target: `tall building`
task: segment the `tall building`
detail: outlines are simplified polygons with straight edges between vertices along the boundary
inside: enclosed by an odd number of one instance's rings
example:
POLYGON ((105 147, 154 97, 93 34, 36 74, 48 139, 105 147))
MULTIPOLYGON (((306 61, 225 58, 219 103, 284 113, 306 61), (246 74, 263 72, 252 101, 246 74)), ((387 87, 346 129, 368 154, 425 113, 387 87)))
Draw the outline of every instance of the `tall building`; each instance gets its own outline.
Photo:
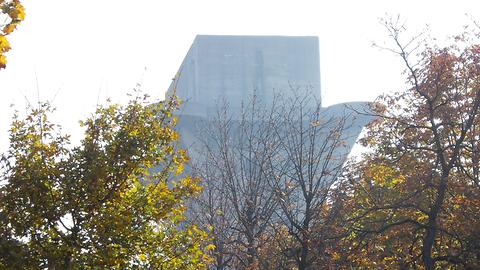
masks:
MULTIPOLYGON (((279 93, 287 99, 296 94, 292 89, 299 91, 306 90, 316 98, 311 98, 309 106, 315 106, 321 99, 320 71, 319 62, 319 43, 317 37, 265 36, 223 36, 199 35, 195 39, 182 64, 175 79, 167 92, 167 96, 174 93, 184 101, 182 108, 177 113, 180 121, 177 127, 180 134, 183 147, 193 149, 198 140, 198 125, 204 125, 215 116, 219 105, 226 102, 233 119, 240 117, 240 108, 254 95, 268 105, 275 93, 279 93)), ((354 115, 350 113, 346 125, 347 147, 337 150, 342 152, 337 155, 346 157, 354 144, 363 127, 371 119, 361 115, 354 115)), ((363 110, 365 106, 365 102, 353 102, 340 104, 324 108, 324 113, 327 117, 345 114, 346 110, 356 109, 363 110)), ((194 151, 190 151, 190 155, 195 155, 194 151)))
POLYGON ((180 133, 182 146, 188 149, 195 169, 193 173, 201 175, 204 192, 189 205, 186 215, 197 224, 214 227, 216 243, 221 246, 217 263, 225 269, 236 269, 229 264, 249 253, 242 246, 249 250, 255 249, 260 236, 268 233, 266 228, 272 224, 293 218, 302 224, 305 217, 312 218, 311 212, 326 198, 323 194, 341 173, 343 165, 363 126, 370 119, 355 114, 344 105, 361 110, 365 103, 360 102, 336 105, 325 108, 321 108, 321 97, 318 38, 313 37, 246 36, 197 36, 185 58, 166 96, 176 94, 185 102, 177 115, 179 119, 177 129, 180 133), (272 103, 277 101, 281 104, 270 114, 264 114, 262 110, 270 111, 272 103), (252 96, 259 100, 259 106, 252 108, 252 96), (302 106, 295 102, 299 96, 302 106), (228 110, 222 109, 226 102, 228 110), (232 252, 239 253, 230 258, 232 252))
MULTIPOLYGON (((209 36, 201 35, 196 37, 179 70, 176 85, 176 94, 186 102, 181 114, 205 117, 212 115, 218 103, 226 101, 229 105, 231 110, 238 110, 242 103, 255 92, 256 96, 265 101, 271 100, 275 92, 282 92, 287 93, 291 87, 308 88, 320 99, 320 92, 319 47, 317 37, 252 36, 209 36)), ((174 84, 169 89, 170 94, 173 90, 174 84)))

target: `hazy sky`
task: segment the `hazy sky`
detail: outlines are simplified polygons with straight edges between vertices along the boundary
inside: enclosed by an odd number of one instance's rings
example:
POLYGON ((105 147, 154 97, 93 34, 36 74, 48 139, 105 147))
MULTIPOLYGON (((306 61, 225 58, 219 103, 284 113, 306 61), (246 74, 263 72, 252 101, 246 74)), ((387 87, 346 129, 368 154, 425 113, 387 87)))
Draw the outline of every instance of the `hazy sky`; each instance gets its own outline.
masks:
POLYGON ((96 104, 110 97, 115 101, 124 102, 128 92, 138 83, 142 83, 144 91, 155 97, 162 98, 194 38, 198 34, 261 35, 307 35, 318 36, 320 40, 320 61, 323 104, 327 105, 347 101, 372 100, 380 93, 402 89, 401 62, 391 54, 372 47, 372 42, 382 42, 387 40, 385 31, 377 20, 387 14, 401 14, 414 34, 419 31, 428 23, 434 35, 441 38, 457 33, 473 18, 480 19, 480 1, 420 1, 372 1, 242 0, 173 0, 168 1, 140 0, 131 1, 115 0, 23 0, 27 18, 10 38, 12 49, 9 53, 7 69, 0 72, 0 152, 6 149, 8 141, 8 128, 13 110, 9 105, 13 103, 20 112, 25 109, 25 99, 36 103, 38 90, 41 99, 53 101, 57 109, 54 120, 64 126, 64 131, 73 135, 73 141, 78 140, 81 134, 77 122, 93 111, 96 104))

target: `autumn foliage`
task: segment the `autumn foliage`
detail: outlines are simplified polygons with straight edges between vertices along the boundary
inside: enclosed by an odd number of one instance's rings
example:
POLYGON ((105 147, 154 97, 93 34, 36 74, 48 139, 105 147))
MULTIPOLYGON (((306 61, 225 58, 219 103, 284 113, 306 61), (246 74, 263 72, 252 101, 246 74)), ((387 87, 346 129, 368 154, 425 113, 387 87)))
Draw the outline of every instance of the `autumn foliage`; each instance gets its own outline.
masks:
POLYGON ((204 269, 209 259, 203 252, 211 247, 205 243, 207 234, 195 226, 182 225, 186 200, 200 192, 198 179, 182 174, 184 164, 188 159, 184 150, 177 148, 178 135, 173 129, 176 121, 171 112, 180 104, 176 98, 152 104, 147 97, 139 95, 126 106, 111 104, 97 108, 96 112, 80 124, 85 130, 85 135, 79 146, 72 146, 67 135, 61 133, 59 127, 49 122, 48 117, 52 110, 49 104, 39 104, 39 108, 33 108, 25 118, 15 115, 10 131, 10 147, 2 159, 3 170, 0 180, 0 269, 204 269))
POLYGON ((13 32, 25 17, 25 12, 23 7, 19 0, 0 0, 0 70, 6 67, 6 63, 7 63, 5 54, 11 49, 7 37, 9 34, 13 32))
POLYGON ((466 34, 455 37, 451 46, 439 48, 429 44, 417 56, 399 41, 403 30, 393 24, 385 24, 397 46, 396 51, 406 64, 407 83, 410 87, 405 91, 382 97, 373 108, 377 119, 368 126, 368 132, 361 142, 372 150, 351 169, 350 179, 351 183, 351 211, 345 215, 350 223, 351 233, 345 240, 351 252, 349 256, 352 265, 359 269, 478 269, 480 265, 480 183, 479 178, 480 134, 480 45, 472 41, 474 37, 466 34))
MULTIPOLYGON (((81 124, 85 131, 83 140, 76 146, 48 119, 53 110, 48 103, 40 103, 24 117, 15 114, 10 130, 10 148, 2 155, 0 166, 0 269, 296 269, 301 270, 324 269, 451 269, 472 270, 480 267, 480 34, 466 33, 453 37, 449 46, 439 46, 416 37, 403 43, 404 27, 393 21, 383 21, 395 47, 387 49, 398 55, 405 65, 406 89, 380 97, 366 110, 350 109, 371 119, 360 142, 367 149, 359 158, 345 163, 348 152, 348 131, 354 114, 346 113, 340 117, 331 117, 323 111, 319 101, 313 109, 306 106, 313 100, 311 96, 298 94, 294 100, 275 98, 271 105, 263 104, 255 95, 237 120, 230 115, 226 105, 218 110, 216 118, 201 123, 200 145, 196 160, 190 164, 186 150, 180 148, 174 112, 181 103, 175 97, 158 103, 138 94, 126 105, 109 104, 100 107, 81 124)), ((5 67, 4 53, 10 49, 5 36, 12 32, 25 16, 19 1, 0 1, 0 6, 7 19, 0 36, 0 69, 5 67)))

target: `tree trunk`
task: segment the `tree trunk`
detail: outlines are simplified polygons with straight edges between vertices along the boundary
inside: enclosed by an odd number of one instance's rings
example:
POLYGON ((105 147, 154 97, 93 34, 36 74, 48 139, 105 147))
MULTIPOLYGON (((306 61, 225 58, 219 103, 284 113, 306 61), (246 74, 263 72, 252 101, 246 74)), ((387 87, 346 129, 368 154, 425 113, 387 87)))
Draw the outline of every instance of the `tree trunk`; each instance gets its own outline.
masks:
POLYGON ((255 264, 257 254, 256 253, 256 248, 255 250, 253 239, 249 239, 247 250, 247 261, 249 266, 251 266, 255 264))
POLYGON ((68 254, 64 259, 64 269, 67 270, 71 270, 73 265, 73 263, 72 258, 70 254, 68 254))
POLYGON ((441 178, 439 183, 437 196, 435 201, 429 213, 429 219, 427 225, 426 233, 423 241, 422 252, 422 259, 424 266, 426 270, 435 270, 435 261, 432 256, 432 251, 437 231, 437 216, 441 209, 445 197, 446 189, 446 183, 448 175, 448 171, 441 178))
POLYGON ((300 257, 299 264, 299 270, 307 270, 310 268, 308 262, 308 245, 305 241, 302 245, 300 257))
POLYGON ((308 193, 306 198, 305 213, 305 217, 302 226, 302 230, 301 235, 303 239, 302 238, 301 247, 301 251, 299 263, 299 270, 306 270, 310 269, 310 264, 308 260, 309 251, 310 247, 309 245, 310 239, 310 232, 311 210, 311 202, 310 193, 308 193))
POLYGON ((436 231, 435 224, 431 225, 434 226, 428 228, 423 242, 422 253, 422 259, 424 266, 426 270, 434 270, 435 268, 435 263, 432 257, 432 250, 436 234, 436 231))

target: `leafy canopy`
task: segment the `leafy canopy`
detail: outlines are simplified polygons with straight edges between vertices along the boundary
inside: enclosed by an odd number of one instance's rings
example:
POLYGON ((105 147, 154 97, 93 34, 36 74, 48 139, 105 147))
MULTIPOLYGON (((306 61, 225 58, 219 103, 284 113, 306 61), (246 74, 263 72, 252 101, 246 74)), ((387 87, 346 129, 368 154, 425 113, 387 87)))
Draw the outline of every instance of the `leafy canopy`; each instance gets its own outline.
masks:
POLYGON ((6 58, 5 53, 9 51, 11 48, 6 36, 13 32, 20 23, 24 20, 25 16, 24 8, 19 0, 0 0, 0 70, 6 67, 6 58))
POLYGON ((0 251, 0 268, 39 269, 43 268, 86 269, 204 269, 209 258, 204 254, 205 247, 206 233, 193 226, 180 226, 184 219, 185 201, 200 191, 198 179, 182 175, 183 165, 189 160, 185 151, 177 147, 179 136, 173 129, 176 121, 171 112, 178 107, 180 101, 174 98, 156 103, 151 103, 148 97, 138 95, 125 106, 110 104, 98 108, 94 114, 80 124, 85 128, 85 135, 79 146, 71 147, 68 136, 61 134, 59 127, 49 122, 48 117, 53 110, 48 103, 42 103, 23 119, 16 113, 10 131, 10 149, 3 155, 0 194, 0 235, 3 247, 0 251))
POLYGON ((404 91, 382 97, 373 109, 378 119, 370 124, 363 142, 372 151, 353 167, 351 202, 351 211, 348 216, 352 222, 352 232, 348 244, 353 252, 352 261, 360 269, 378 268, 383 269, 478 269, 480 250, 479 196, 480 116, 480 47, 476 33, 467 33, 454 37, 452 45, 447 47, 438 47, 428 43, 416 57, 417 61, 412 60, 415 51, 406 46, 401 45, 399 38, 404 28, 389 24, 387 27, 398 47, 396 51, 406 64, 407 81, 409 88, 404 91))

